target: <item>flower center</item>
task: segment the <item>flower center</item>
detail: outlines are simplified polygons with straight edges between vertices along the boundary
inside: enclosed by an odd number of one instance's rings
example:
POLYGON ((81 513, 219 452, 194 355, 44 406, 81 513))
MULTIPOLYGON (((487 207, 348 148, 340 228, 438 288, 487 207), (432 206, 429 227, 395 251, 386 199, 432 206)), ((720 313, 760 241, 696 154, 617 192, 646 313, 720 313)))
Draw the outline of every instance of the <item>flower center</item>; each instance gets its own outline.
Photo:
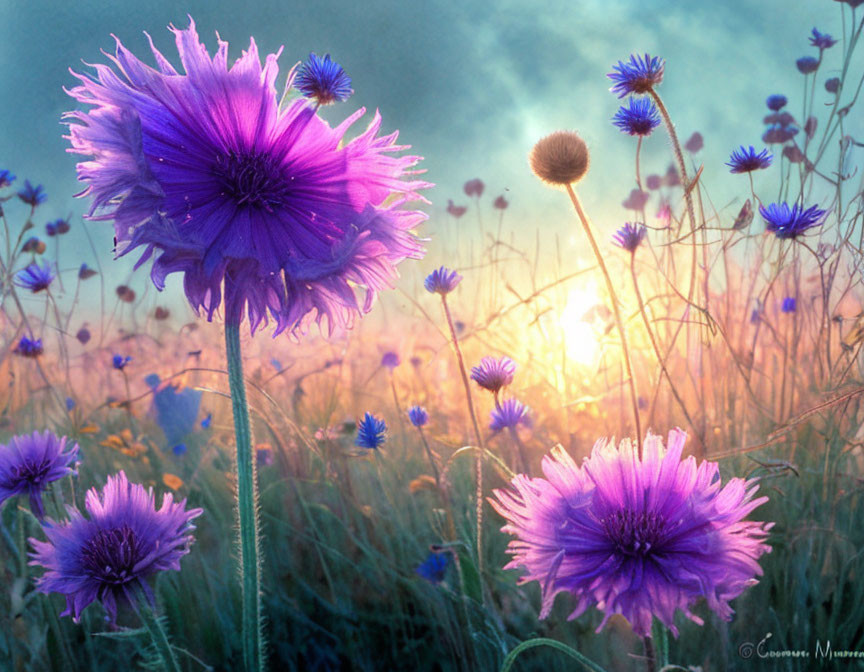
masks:
POLYGON ((93 577, 103 582, 113 584, 123 584, 134 578, 134 568, 139 559, 139 549, 138 542, 135 532, 126 524, 120 527, 106 530, 101 530, 88 541, 82 548, 83 564, 93 577))
POLYGON ((284 175, 280 165, 270 154, 262 153, 232 153, 217 156, 212 170, 220 185, 222 194, 234 200, 239 205, 246 205, 271 212, 284 201, 287 192, 284 175))
POLYGON ((626 510, 616 512, 604 518, 601 522, 608 537, 620 553, 632 556, 647 556, 661 539, 665 529, 665 521, 659 514, 652 512, 634 512, 626 510))
POLYGON ((51 467, 51 462, 47 460, 39 461, 26 461, 19 465, 16 465, 12 470, 13 480, 18 481, 26 481, 32 484, 36 484, 41 483, 44 478, 48 473, 51 467))

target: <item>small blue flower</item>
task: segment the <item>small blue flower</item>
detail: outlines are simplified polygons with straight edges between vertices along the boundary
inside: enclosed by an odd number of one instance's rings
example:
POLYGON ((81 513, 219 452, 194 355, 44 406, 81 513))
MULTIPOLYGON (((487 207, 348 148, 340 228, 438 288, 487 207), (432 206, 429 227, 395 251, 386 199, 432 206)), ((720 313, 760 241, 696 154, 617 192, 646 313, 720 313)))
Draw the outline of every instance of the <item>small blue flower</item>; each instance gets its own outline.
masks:
POLYGON ((428 422, 429 418, 427 410, 418 404, 409 408, 408 413, 409 418, 413 426, 418 427, 424 427, 428 422))
POLYGON ((631 55, 629 62, 619 61, 613 68, 613 72, 606 74, 614 83, 610 90, 621 98, 629 94, 644 94, 663 81, 665 62, 661 57, 652 57, 647 53, 643 56, 631 55))
POLYGON ((127 364, 133 359, 129 356, 123 356, 119 354, 114 354, 112 360, 112 364, 113 368, 119 370, 123 370, 127 364))
POLYGON ((776 112, 780 110, 785 107, 788 101, 786 96, 781 94, 774 94, 769 96, 766 100, 766 104, 768 108, 776 112))
POLYGON ((620 247, 632 253, 636 251, 646 236, 647 230, 644 224, 627 222, 613 234, 613 242, 620 247))
POLYGON ((811 45, 822 50, 832 47, 836 44, 837 40, 833 39, 831 35, 819 32, 815 27, 812 30, 812 37, 809 38, 811 45))
POLYGON ((381 365, 382 366, 392 370, 399 366, 401 362, 401 360, 397 352, 389 351, 382 356, 381 365))
POLYGON ((491 412, 490 429, 496 432, 509 428, 514 429, 520 424, 528 427, 532 427, 532 421, 530 415, 530 408, 515 399, 511 398, 504 401, 491 412))
POLYGON ((761 314, 759 308, 754 308, 751 313, 750 320, 750 324, 758 324, 761 320, 761 314))
POLYGON ((827 92, 832 93, 838 93, 841 85, 841 81, 839 77, 832 77, 825 81, 824 87, 827 92))
POLYGON ((263 445, 256 448, 256 458, 257 466, 261 468, 272 465, 274 461, 273 449, 268 445, 263 445))
POLYGON ((25 336, 23 336, 20 340, 14 351, 17 354, 24 357, 33 358, 40 356, 44 352, 42 340, 37 338, 32 340, 25 336))
POLYGON ((387 427, 384 421, 367 412, 364 417, 359 423, 357 429, 357 436, 355 440, 355 445, 361 448, 370 449, 377 449, 385 442, 387 427))
POLYGON ((815 72, 818 68, 821 62, 816 57, 810 56, 806 56, 796 60, 796 66, 800 73, 807 75, 815 72))
POLYGON ((0 188, 8 186, 12 184, 17 177, 8 170, 4 169, 0 169, 0 188))
POLYGON ((646 137, 662 122, 659 113, 653 101, 648 98, 630 98, 627 106, 621 106, 613 117, 613 124, 623 132, 633 136, 646 137))
POLYGON ((34 293, 47 289, 55 277, 53 266, 50 262, 46 261, 41 266, 34 262, 30 264, 16 274, 16 279, 15 284, 21 288, 28 289, 34 293))
POLYGON ((784 313, 788 313, 795 312, 797 307, 796 303, 796 299, 793 297, 785 297, 782 302, 781 311, 784 313))
POLYGON ((451 561, 449 553, 436 552, 432 551, 423 562, 416 568, 416 573, 424 579, 434 584, 440 583, 445 579, 447 571, 451 561))
POLYGON ((742 145, 730 155, 730 161, 724 165, 730 166, 730 173, 744 173, 767 168, 772 164, 773 157, 769 151, 765 149, 758 153, 752 145, 746 148, 742 145))
POLYGON ((202 428, 203 429, 207 429, 211 426, 212 422, 212 413, 208 413, 206 417, 202 420, 200 424, 202 428))
POLYGON ((95 270, 88 267, 86 263, 82 263, 79 269, 78 275, 79 279, 84 280, 88 279, 98 274, 98 271, 95 270))
POLYGON ((65 400, 65 404, 68 412, 74 410, 77 404, 76 404, 75 400, 68 396, 65 400))
POLYGON ((178 443, 172 447, 172 451, 176 456, 180 456, 184 455, 187 451, 187 446, 183 443, 178 443))
POLYGON ((47 196, 44 192, 42 185, 36 185, 35 187, 26 179, 24 188, 17 193, 18 197, 24 202, 30 205, 34 208, 46 200, 47 196))
POLYGON ((453 291, 462 279, 462 276, 457 272, 442 266, 427 276, 424 282, 424 286, 428 292, 444 295, 448 294, 453 291))
POLYGON ((53 237, 57 235, 61 235, 66 233, 71 229, 68 220, 61 218, 48 223, 45 225, 46 233, 49 237, 53 237))
POLYGON ((300 68, 294 81, 294 86, 306 97, 315 99, 319 105, 326 105, 347 100, 353 93, 351 86, 351 79, 340 65, 331 59, 329 54, 325 54, 323 60, 315 54, 310 52, 309 58, 300 68))
POLYGON ((774 233, 779 239, 794 239, 809 229, 821 225, 828 211, 819 209, 815 204, 806 210, 796 203, 791 208, 785 203, 773 203, 766 207, 760 205, 760 213, 765 221, 767 230, 774 233))

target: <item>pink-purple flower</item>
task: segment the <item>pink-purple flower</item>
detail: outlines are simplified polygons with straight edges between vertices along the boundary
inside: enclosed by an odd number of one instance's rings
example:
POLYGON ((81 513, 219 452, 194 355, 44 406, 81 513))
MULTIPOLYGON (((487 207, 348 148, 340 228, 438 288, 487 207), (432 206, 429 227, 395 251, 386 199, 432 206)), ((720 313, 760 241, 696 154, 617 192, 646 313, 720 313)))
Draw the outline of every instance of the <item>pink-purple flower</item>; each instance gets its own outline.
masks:
POLYGON ((720 618, 729 621, 734 613, 729 603, 757 581, 762 572, 757 560, 770 549, 765 541, 772 524, 743 520, 768 497, 756 497, 757 481, 732 478, 723 486, 716 463, 706 461, 698 464, 693 456, 681 460, 686 434, 680 430, 671 431, 665 449, 661 437, 649 433, 644 442, 642 459, 629 439, 619 445, 601 439, 580 467, 560 446, 542 461, 543 478, 516 475, 509 490, 496 490, 492 505, 508 522, 501 530, 515 536, 507 551, 514 557, 506 567, 526 571, 521 582, 539 581, 542 592, 541 618, 550 614, 557 593, 570 593, 575 601, 571 620, 593 605, 605 613, 598 632, 614 614, 621 614, 639 635, 648 636, 654 616, 676 635, 675 616, 677 610, 699 624, 703 621, 691 610, 702 598, 720 618))
POLYGON ((480 364, 471 368, 470 378, 473 380, 481 387, 492 392, 498 392, 504 387, 512 383, 516 369, 516 365, 514 361, 508 357, 504 356, 497 358, 489 356, 482 358, 480 364))
POLYGON ((267 54, 263 66, 254 39, 240 58, 229 67, 228 44, 220 39, 215 54, 210 57, 191 20, 188 29, 172 28, 183 67, 183 75, 150 43, 157 68, 148 67, 117 41, 113 65, 97 64, 93 75, 75 74, 81 82, 69 94, 92 109, 67 113, 72 152, 91 157, 78 164, 78 178, 88 185, 81 195, 92 197, 91 219, 113 220, 119 255, 143 249, 138 265, 152 258, 151 280, 161 290, 169 273, 183 273, 184 290, 191 305, 211 319, 224 302, 225 321, 238 324, 247 314, 253 332, 270 318, 276 321, 275 333, 302 331, 312 318, 328 330, 351 325, 356 317, 370 310, 377 292, 393 285, 401 260, 422 257, 424 250, 412 231, 427 217, 421 212, 402 208, 409 201, 423 200, 418 191, 430 187, 411 170, 420 157, 394 155, 407 147, 396 144, 397 133, 380 136, 381 119, 377 112, 366 130, 349 141, 345 133, 366 111, 360 108, 334 129, 317 115, 315 103, 300 97, 281 109, 276 88, 278 54, 267 54))

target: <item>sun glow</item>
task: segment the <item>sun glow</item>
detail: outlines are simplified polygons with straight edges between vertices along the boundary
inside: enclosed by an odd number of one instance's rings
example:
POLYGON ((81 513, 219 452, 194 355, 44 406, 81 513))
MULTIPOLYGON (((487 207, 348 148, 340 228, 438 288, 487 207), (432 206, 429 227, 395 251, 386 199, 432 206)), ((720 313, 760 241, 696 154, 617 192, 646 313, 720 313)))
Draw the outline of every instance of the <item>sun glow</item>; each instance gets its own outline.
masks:
POLYGON ((591 286, 571 290, 564 308, 559 317, 559 325, 562 330, 568 358, 583 365, 593 364, 600 350, 600 338, 603 332, 603 325, 607 320, 609 311, 599 298, 595 288, 591 286))

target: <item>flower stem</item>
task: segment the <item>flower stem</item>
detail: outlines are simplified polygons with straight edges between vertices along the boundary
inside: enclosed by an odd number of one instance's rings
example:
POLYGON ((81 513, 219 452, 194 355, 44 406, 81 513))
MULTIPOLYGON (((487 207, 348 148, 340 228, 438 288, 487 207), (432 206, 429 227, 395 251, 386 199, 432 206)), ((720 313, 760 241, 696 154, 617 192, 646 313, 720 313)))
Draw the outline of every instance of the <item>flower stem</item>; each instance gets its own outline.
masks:
POLYGON ((477 453, 475 465, 476 475, 476 519, 477 567, 482 583, 483 569, 482 540, 483 506, 483 454, 485 450, 484 442, 477 418, 473 402, 469 380, 452 318, 445 295, 441 294, 442 302, 451 337, 466 395, 469 413, 472 423, 479 451, 477 453))
POLYGON ((168 672, 180 672, 179 666, 165 630, 142 590, 134 606, 135 610, 149 634, 164 669, 168 672))
POLYGON ((238 522, 239 526, 242 593, 242 640, 244 667, 247 672, 253 672, 264 669, 260 582, 261 568, 258 556, 260 534, 259 529, 257 475, 255 458, 253 454, 251 426, 242 367, 242 360, 239 330, 239 322, 225 324, 226 354, 236 440, 236 466, 238 522))
POLYGON ((628 378, 635 424, 637 448, 641 459, 642 445, 641 423, 639 413, 635 378, 633 374, 626 334, 620 311, 618 299, 609 273, 599 248, 594 237, 588 218, 583 209, 580 201, 572 186, 568 184, 566 188, 597 260, 600 269, 604 277, 612 306, 621 342, 623 360, 628 378))
POLYGON ((603 668, 576 650, 556 640, 545 638, 536 638, 524 641, 514 648, 506 657, 500 669, 500 672, 509 672, 513 666, 518 656, 525 651, 532 648, 543 646, 553 648, 569 656, 581 664, 581 666, 593 672, 606 672, 603 668))
POLYGON ((645 636, 643 640, 646 663, 646 668, 648 672, 656 672, 656 659, 654 647, 652 640, 650 636, 645 636))

